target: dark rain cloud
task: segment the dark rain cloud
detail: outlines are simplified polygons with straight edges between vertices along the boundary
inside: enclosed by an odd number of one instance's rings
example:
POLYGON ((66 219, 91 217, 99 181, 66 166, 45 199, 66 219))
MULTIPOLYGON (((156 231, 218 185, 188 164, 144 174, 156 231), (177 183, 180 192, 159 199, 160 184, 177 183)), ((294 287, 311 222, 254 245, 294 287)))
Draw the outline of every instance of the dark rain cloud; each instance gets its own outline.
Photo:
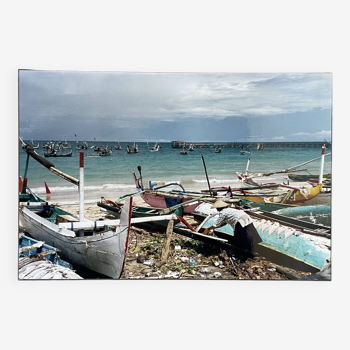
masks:
MULTIPOLYGON (((291 133, 282 126, 286 120, 299 113, 305 117, 316 110, 325 110, 329 112, 320 114, 320 129, 313 132, 330 131, 331 92, 332 78, 331 74, 257 74, 143 73, 99 72, 39 71, 20 71, 19 78, 20 135, 25 138, 46 139, 62 139, 68 135, 80 134, 82 139, 99 138, 133 140, 137 134, 140 140, 143 134, 156 140, 165 134, 175 138, 184 137, 164 130, 171 127, 173 131, 182 129, 181 122, 192 126, 194 118, 209 125, 209 121, 220 122, 221 131, 234 123, 228 122, 232 119, 237 122, 239 118, 252 118, 250 124, 260 125, 262 120, 266 123, 271 123, 270 128, 279 129, 275 136, 282 135, 289 137, 291 133), (276 125, 276 117, 281 122, 276 125)), ((200 128, 202 134, 220 140, 220 130, 213 128, 215 134, 206 132, 200 128)), ((245 131, 244 138, 252 136, 252 131, 245 131)), ((195 135, 199 140, 202 135, 195 135)))

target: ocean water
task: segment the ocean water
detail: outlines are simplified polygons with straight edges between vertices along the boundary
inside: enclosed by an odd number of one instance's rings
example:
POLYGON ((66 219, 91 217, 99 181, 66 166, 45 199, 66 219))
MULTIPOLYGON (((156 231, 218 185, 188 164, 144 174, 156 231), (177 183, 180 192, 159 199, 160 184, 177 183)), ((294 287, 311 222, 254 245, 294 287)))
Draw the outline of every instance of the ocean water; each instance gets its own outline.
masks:
MULTIPOLYGON (((132 172, 139 176, 137 168, 140 164, 144 184, 147 188, 150 181, 162 184, 173 182, 179 182, 188 190, 208 189, 208 185, 201 153, 203 157, 211 186, 233 186, 239 183, 236 172, 244 172, 246 168, 248 159, 250 158, 249 171, 253 173, 259 173, 279 171, 298 165, 321 156, 321 148, 307 147, 296 148, 292 147, 266 147, 261 151, 251 148, 251 154, 241 155, 238 147, 223 147, 221 153, 214 153, 214 146, 209 148, 197 148, 186 155, 180 155, 181 149, 171 147, 171 143, 160 143, 162 149, 158 152, 148 152, 147 143, 138 143, 139 153, 135 154, 127 154, 126 145, 133 142, 121 142, 122 150, 114 150, 114 142, 95 141, 94 145, 108 145, 112 152, 112 156, 102 157, 89 157, 97 154, 92 147, 91 141, 87 150, 77 150, 75 141, 66 141, 72 144, 73 157, 53 158, 46 158, 59 170, 69 175, 79 179, 79 153, 84 151, 84 177, 85 191, 110 193, 112 198, 121 194, 134 193, 135 189, 132 172)), ((35 160, 30 157, 27 175, 28 185, 33 192, 39 195, 45 193, 45 182, 52 193, 66 195, 70 193, 78 193, 77 187, 54 174, 35 160)), ((19 176, 24 176, 27 155, 19 144, 19 176)), ((320 159, 299 168, 300 169, 307 169, 308 173, 318 174, 320 170, 320 159)), ((331 155, 325 158, 324 174, 331 173, 331 155)), ((283 179, 283 175, 273 175, 260 180, 270 182, 283 179)), ((45 141, 39 141, 40 148, 35 151, 43 157, 46 150, 41 148, 45 141)), ((331 152, 331 148, 326 148, 326 154, 331 152)), ((154 146, 151 142, 148 146, 154 146)))

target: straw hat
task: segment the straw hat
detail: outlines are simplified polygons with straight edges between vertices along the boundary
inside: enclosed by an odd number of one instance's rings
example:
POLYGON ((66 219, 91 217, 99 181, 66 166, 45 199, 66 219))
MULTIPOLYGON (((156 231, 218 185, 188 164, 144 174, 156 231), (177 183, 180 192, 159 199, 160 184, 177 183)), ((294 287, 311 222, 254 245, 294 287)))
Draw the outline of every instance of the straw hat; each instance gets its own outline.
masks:
POLYGON ((210 207, 213 208, 224 208, 229 206, 229 204, 225 202, 221 199, 219 199, 210 207))

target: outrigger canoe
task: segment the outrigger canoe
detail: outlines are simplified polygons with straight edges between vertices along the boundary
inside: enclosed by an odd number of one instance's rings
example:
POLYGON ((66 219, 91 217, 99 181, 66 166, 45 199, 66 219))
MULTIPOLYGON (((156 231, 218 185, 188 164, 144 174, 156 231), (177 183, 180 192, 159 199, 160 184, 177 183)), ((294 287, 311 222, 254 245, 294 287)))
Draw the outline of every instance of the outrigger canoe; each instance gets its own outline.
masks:
POLYGON ((123 208, 119 225, 107 225, 102 221, 98 226, 96 222, 84 221, 84 227, 76 227, 79 221, 69 213, 55 206, 44 203, 31 203, 28 205, 21 205, 19 208, 19 215, 20 223, 27 232, 34 238, 44 242, 59 249, 61 257, 74 265, 82 267, 112 278, 119 279, 123 270, 128 241, 131 215, 130 210, 133 198, 129 198, 123 208))
MULTIPOLYGON (((189 205, 184 206, 184 214, 189 214, 193 212, 196 207, 200 204, 200 200, 204 200, 214 203, 218 197, 211 196, 198 192, 186 191, 182 185, 178 183, 170 183, 162 186, 158 186, 150 182, 150 189, 145 189, 142 182, 141 167, 137 166, 140 173, 140 178, 136 177, 135 173, 132 173, 137 190, 144 201, 153 208, 159 208, 163 209, 172 207, 185 202, 189 205), (174 186, 179 189, 172 189, 168 191, 164 191, 164 188, 170 187, 174 186)), ((240 198, 227 198, 223 201, 233 204, 240 204, 240 198)))
MULTIPOLYGON (((330 227, 310 223, 284 216, 259 210, 251 210, 245 212, 252 218, 255 229, 263 241, 254 247, 254 253, 255 253, 281 265, 288 266, 300 271, 316 272, 321 270, 331 256, 331 231, 330 227)), ((206 203, 196 209, 195 214, 200 216, 203 220, 202 228, 204 229, 213 225, 218 214, 214 214, 210 215, 209 207, 206 203)), ((216 236, 222 238, 226 238, 230 244, 235 233, 229 224, 214 230, 216 236)))

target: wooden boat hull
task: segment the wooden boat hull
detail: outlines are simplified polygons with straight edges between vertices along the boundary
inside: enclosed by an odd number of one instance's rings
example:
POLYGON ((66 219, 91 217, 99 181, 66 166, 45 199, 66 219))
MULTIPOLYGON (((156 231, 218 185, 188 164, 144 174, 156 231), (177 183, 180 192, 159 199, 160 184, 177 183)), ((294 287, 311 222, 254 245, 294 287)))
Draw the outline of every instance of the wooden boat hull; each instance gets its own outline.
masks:
MULTIPOLYGON (((145 193, 141 193, 141 198, 149 205, 154 208, 166 209, 178 204, 183 203, 194 198, 195 197, 191 197, 175 195, 172 196, 171 194, 163 196, 159 194, 161 192, 153 191, 146 191, 145 193)), ((200 203, 196 202, 189 205, 184 208, 184 213, 188 214, 193 212, 194 210, 200 203)))
MULTIPOLYGON (((154 208, 139 206, 132 207, 131 214, 133 218, 149 218, 157 216, 164 215, 163 213, 164 209, 154 208)), ((167 227, 169 220, 160 220, 154 221, 148 222, 146 221, 134 224, 135 226, 143 228, 152 228, 152 229, 156 228, 163 229, 167 227)), ((120 219, 120 209, 113 205, 114 204, 108 203, 100 203, 102 202, 97 203, 98 206, 107 210, 109 214, 113 215, 115 218, 120 219)), ((177 216, 183 216, 183 210, 180 206, 180 208, 174 208, 167 212, 167 214, 174 214, 177 216)), ((178 219, 174 221, 175 226, 179 221, 178 219)), ((123 207, 122 203, 117 206, 123 207)))
MULTIPOLYGON (((313 272, 320 271, 330 257, 331 252, 330 247, 330 239, 323 237, 316 237, 310 234, 302 233, 296 235, 295 231, 292 235, 291 229, 286 225, 278 225, 272 220, 269 222, 256 219, 253 224, 262 240, 255 248, 255 252, 263 256, 268 257, 269 253, 273 255, 272 259, 284 265, 287 263, 283 260, 291 259, 295 265, 294 268, 301 270, 313 272)), ((227 238, 230 243, 230 237, 235 235, 230 225, 226 225, 220 228, 214 230, 215 233, 218 237, 227 238)), ((204 229, 213 225, 217 217, 211 217, 203 226, 204 229)))
POLYGON ((57 252, 57 249, 42 242, 40 242, 32 238, 22 234, 19 239, 19 270, 18 279, 83 279, 73 269, 72 265, 61 259, 57 252))
POLYGON ((263 191, 257 192, 250 192, 249 190, 244 192, 244 194, 234 192, 234 194, 236 197, 245 199, 257 203, 261 203, 263 202, 274 203, 295 204, 304 203, 316 197, 321 192, 323 185, 319 184, 314 187, 309 188, 308 190, 304 190, 300 189, 294 191, 288 199, 285 199, 285 193, 277 192, 279 191, 273 192, 274 191, 264 193, 263 191))
POLYGON ((122 213, 123 223, 115 229, 111 227, 106 227, 104 231, 91 232, 90 235, 79 236, 79 232, 75 232, 64 228, 59 228, 58 224, 40 216, 36 213, 24 206, 19 207, 19 214, 20 222, 26 231, 34 238, 45 242, 60 250, 60 255, 75 266, 80 266, 112 278, 119 279, 123 269, 129 234, 130 220, 124 215, 131 215, 128 213, 130 205, 128 204, 122 213))
POLYGON ((269 212, 273 212, 273 211, 286 209, 291 208, 298 207, 300 206, 289 204, 278 203, 264 202, 258 202, 260 203, 253 202, 241 197, 240 199, 243 206, 246 205, 247 205, 253 208, 260 208, 265 211, 269 212))
POLYGON ((54 264, 59 265, 72 270, 73 268, 71 264, 61 259, 58 254, 57 249, 43 242, 39 245, 39 241, 31 237, 25 235, 21 235, 19 239, 19 256, 24 256, 41 255, 54 264))
POLYGON ((70 269, 64 267, 60 265, 53 264, 50 260, 45 259, 34 256, 20 256, 18 263, 19 268, 18 273, 18 279, 33 279, 48 280, 46 279, 61 280, 61 279, 68 280, 66 279, 73 280, 81 279, 83 278, 70 269))

